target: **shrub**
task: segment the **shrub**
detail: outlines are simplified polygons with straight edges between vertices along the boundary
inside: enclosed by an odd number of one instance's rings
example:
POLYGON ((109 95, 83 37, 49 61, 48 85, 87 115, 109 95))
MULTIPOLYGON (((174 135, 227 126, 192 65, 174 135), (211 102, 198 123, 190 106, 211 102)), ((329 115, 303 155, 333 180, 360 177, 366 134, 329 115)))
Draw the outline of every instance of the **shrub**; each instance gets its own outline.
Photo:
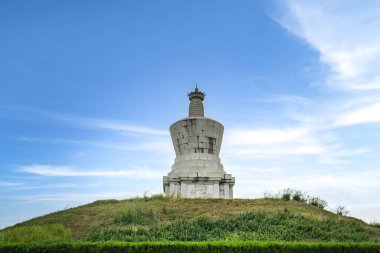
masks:
POLYGON ((327 202, 317 197, 308 196, 307 194, 301 191, 289 188, 287 188, 277 194, 274 195, 269 192, 265 192, 264 194, 264 198, 269 199, 280 199, 286 201, 294 200, 295 201, 305 202, 306 203, 323 209, 327 206, 327 202))
POLYGON ((317 206, 316 207, 324 209, 327 205, 327 202, 326 201, 321 199, 317 197, 312 197, 308 199, 307 203, 313 206, 317 206))
POLYGON ((282 192, 281 197, 282 200, 287 201, 291 200, 292 194, 293 194, 293 190, 289 188, 287 189, 286 189, 282 192))
POLYGON ((294 190, 293 193, 292 200, 302 202, 307 202, 307 197, 303 192, 298 190, 294 190))

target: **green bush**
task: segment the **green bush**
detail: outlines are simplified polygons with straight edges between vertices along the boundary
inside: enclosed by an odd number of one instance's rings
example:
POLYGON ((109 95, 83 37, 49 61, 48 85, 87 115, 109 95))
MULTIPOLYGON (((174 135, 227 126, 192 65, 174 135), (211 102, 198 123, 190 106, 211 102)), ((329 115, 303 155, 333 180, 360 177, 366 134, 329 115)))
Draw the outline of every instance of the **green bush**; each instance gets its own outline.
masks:
POLYGON ((0 233, 0 242, 18 242, 22 243, 41 242, 57 242, 68 241, 72 239, 71 232, 59 224, 52 224, 54 225, 38 226, 25 226, 15 227, 8 229, 2 230, 0 233))
POLYGON ((290 201, 291 199, 291 194, 289 193, 284 193, 281 197, 282 200, 286 201, 290 201))
POLYGON ((78 243, 44 244, 0 244, 0 253, 45 253, 49 252, 62 253, 97 253, 104 252, 120 253, 124 252, 133 253, 153 252, 168 253, 180 252, 195 253, 204 253, 208 252, 219 253, 257 252, 264 253, 380 253, 380 244, 367 244, 325 243, 286 243, 264 242, 198 242, 194 243, 174 242, 158 242, 130 243, 110 242, 108 243, 78 243))

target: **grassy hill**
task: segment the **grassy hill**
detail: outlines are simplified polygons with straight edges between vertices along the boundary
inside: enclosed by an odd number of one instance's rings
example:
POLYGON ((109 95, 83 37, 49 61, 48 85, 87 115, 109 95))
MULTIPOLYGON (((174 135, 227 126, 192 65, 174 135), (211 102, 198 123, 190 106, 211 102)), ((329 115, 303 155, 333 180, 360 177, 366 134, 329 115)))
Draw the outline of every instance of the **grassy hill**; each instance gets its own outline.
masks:
POLYGON ((317 207, 298 201, 286 201, 278 199, 235 199, 231 200, 217 199, 197 199, 167 198, 160 196, 153 197, 135 198, 124 200, 106 200, 98 201, 82 206, 60 211, 32 219, 0 232, 0 241, 15 241, 29 233, 29 240, 46 240, 48 233, 51 240, 70 240, 103 241, 110 240, 133 241, 228 241, 309 241, 380 242, 380 227, 367 224, 360 220, 350 217, 340 216, 317 207))

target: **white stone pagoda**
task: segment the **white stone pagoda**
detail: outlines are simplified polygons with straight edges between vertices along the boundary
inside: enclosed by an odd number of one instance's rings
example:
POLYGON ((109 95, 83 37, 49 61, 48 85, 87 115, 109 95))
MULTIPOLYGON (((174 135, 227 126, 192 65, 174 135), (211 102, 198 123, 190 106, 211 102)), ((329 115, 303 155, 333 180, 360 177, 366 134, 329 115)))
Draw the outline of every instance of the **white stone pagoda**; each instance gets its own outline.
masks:
POLYGON ((222 124, 212 119, 204 117, 204 110, 203 101, 206 95, 196 87, 194 91, 188 94, 190 101, 189 112, 189 116, 176 122, 170 126, 170 131, 172 140, 176 155, 175 161, 171 171, 163 179, 163 186, 165 195, 169 196, 193 198, 222 198, 229 199, 233 198, 233 187, 235 182, 235 178, 225 172, 219 156, 223 135, 224 128, 222 124))

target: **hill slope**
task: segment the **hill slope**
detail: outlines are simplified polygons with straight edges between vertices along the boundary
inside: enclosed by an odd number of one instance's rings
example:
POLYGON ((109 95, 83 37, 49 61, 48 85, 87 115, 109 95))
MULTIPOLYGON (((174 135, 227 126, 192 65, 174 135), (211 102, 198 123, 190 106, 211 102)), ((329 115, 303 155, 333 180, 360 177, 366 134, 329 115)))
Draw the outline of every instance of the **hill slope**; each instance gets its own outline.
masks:
POLYGON ((192 241, 235 240, 316 241, 380 241, 380 228, 369 225, 358 219, 340 216, 311 205, 302 202, 273 199, 235 199, 231 200, 217 199, 197 199, 165 198, 160 195, 148 198, 138 198, 123 200, 105 200, 53 213, 26 221, 8 229, 16 229, 31 226, 45 226, 51 224, 61 224, 70 231, 74 238, 95 241, 109 240, 142 241, 148 240, 153 241, 167 240, 192 241))

